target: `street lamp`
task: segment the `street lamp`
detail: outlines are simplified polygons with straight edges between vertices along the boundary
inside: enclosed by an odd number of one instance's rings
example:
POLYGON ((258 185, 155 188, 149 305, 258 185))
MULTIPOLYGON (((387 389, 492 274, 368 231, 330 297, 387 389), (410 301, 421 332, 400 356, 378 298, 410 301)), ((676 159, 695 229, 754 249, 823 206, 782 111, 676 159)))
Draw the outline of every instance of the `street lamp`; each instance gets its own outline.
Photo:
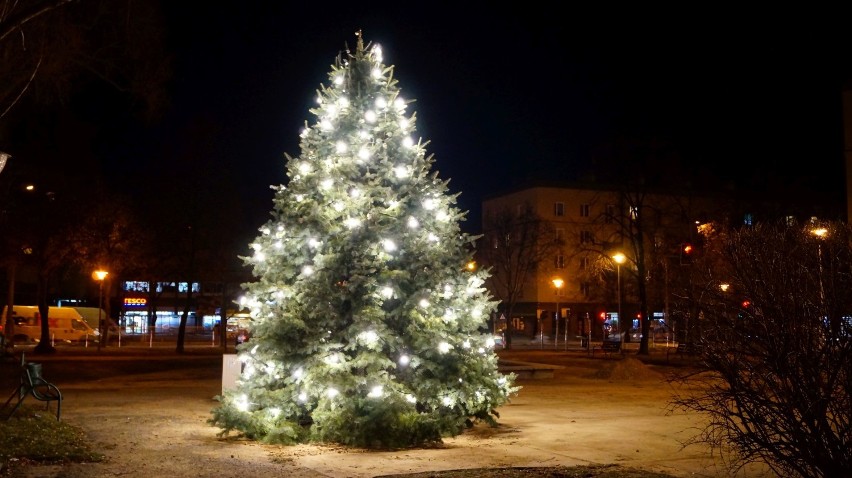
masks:
POLYGON ((99 270, 95 270, 92 275, 93 279, 99 281, 98 325, 99 334, 98 341, 98 351, 101 351, 101 344, 105 335, 104 320, 102 317, 103 289, 103 283, 108 274, 108 271, 99 270))
POLYGON ((827 235, 828 231, 827 229, 822 227, 818 227, 811 230, 810 232, 817 238, 818 252, 818 264, 820 293, 821 305, 824 305, 825 300, 823 280, 822 278, 823 272, 822 260, 821 253, 821 243, 823 238, 827 235))
MULTIPOLYGON (((556 277, 551 280, 555 288, 556 296, 555 328, 554 331, 554 348, 557 349, 558 347, 558 329, 560 316, 559 297, 560 291, 564 284, 563 279, 556 277)), ((567 329, 567 322, 566 324, 566 331, 567 329)))
POLYGON ((616 262, 617 268, 617 281, 618 321, 620 337, 621 347, 623 351, 624 339, 624 332, 621 331, 622 325, 622 315, 621 304, 622 300, 621 298, 620 275, 620 266, 626 261, 626 257, 622 252, 618 252, 612 255, 612 259, 616 262))

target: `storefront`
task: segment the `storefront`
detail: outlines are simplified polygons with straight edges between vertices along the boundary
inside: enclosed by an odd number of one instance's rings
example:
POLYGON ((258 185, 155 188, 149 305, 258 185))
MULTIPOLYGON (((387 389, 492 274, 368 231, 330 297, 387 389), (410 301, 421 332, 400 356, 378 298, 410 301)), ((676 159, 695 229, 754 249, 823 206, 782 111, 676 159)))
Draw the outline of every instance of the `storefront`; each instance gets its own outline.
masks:
MULTIPOLYGON (((123 334, 127 335, 156 333, 154 334, 174 334, 179 328, 184 311, 189 284, 185 282, 155 282, 153 294, 147 281, 126 281, 123 285, 125 295, 122 302, 120 322, 123 334), (156 304, 151 304, 152 296, 156 299, 156 304)), ((217 310, 213 309, 200 316, 197 308, 200 301, 208 302, 199 283, 192 283, 193 298, 189 306, 186 327, 189 332, 211 333, 221 320, 217 310)))

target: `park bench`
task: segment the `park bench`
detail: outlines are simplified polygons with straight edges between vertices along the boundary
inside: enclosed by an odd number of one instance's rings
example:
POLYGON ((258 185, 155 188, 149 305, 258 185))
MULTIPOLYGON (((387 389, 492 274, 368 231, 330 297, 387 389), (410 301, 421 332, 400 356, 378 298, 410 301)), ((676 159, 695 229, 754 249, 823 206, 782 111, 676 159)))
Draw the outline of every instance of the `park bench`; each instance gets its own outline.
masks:
POLYGON ((25 399, 30 396, 39 401, 45 402, 45 410, 49 410, 50 402, 56 402, 56 414, 57 420, 60 420, 62 395, 58 387, 44 379, 41 373, 43 366, 39 363, 26 362, 24 355, 22 353, 21 362, 21 369, 20 384, 17 388, 9 397, 2 407, 0 407, 0 411, 5 411, 15 400, 15 403, 5 420, 9 420, 20 407, 25 399))
POLYGON ((680 342, 674 350, 673 352, 671 348, 667 349, 666 357, 668 361, 669 355, 673 354, 681 358, 685 356, 693 356, 697 354, 698 350, 698 346, 691 342, 680 342))
POLYGON ((605 340, 599 345, 596 345, 592 350, 592 354, 594 357, 595 352, 600 351, 608 356, 614 353, 620 353, 622 344, 621 341, 605 340))

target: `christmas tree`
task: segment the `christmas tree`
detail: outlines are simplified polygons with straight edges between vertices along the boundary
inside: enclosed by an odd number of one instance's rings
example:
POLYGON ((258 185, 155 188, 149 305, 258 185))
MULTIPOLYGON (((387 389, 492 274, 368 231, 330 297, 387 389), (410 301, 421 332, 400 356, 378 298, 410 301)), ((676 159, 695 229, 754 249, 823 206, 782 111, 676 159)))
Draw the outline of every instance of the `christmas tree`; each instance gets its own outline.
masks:
POLYGON ((270 443, 329 442, 369 448, 396 448, 436 443, 480 421, 496 425, 497 411, 517 390, 513 375, 500 374, 486 320, 497 304, 483 286, 488 271, 471 268, 475 238, 461 232, 459 222, 465 218, 447 184, 431 171, 434 157, 425 155, 425 143, 414 139, 416 115, 406 115, 409 102, 401 96, 391 67, 384 66, 379 45, 365 44, 359 34, 355 51, 338 54, 327 83, 318 92, 315 122, 301 132, 300 157, 287 157, 288 185, 276 187, 272 216, 252 245, 253 255, 243 259, 252 267, 256 281, 246 285, 246 306, 251 310, 250 340, 237 348, 244 368, 236 386, 222 394, 209 422, 221 428, 220 436, 233 432, 270 443))

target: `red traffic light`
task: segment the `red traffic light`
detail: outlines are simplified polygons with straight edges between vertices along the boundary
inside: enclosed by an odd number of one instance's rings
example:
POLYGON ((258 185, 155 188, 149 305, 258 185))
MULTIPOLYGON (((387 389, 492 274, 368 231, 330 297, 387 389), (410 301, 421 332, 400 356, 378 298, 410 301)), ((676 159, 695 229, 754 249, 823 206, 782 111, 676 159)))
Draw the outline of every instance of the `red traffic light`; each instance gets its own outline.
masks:
POLYGON ((682 243, 680 249, 680 261, 682 265, 686 265, 691 264, 692 260, 692 255, 694 251, 694 246, 690 243, 682 243))

